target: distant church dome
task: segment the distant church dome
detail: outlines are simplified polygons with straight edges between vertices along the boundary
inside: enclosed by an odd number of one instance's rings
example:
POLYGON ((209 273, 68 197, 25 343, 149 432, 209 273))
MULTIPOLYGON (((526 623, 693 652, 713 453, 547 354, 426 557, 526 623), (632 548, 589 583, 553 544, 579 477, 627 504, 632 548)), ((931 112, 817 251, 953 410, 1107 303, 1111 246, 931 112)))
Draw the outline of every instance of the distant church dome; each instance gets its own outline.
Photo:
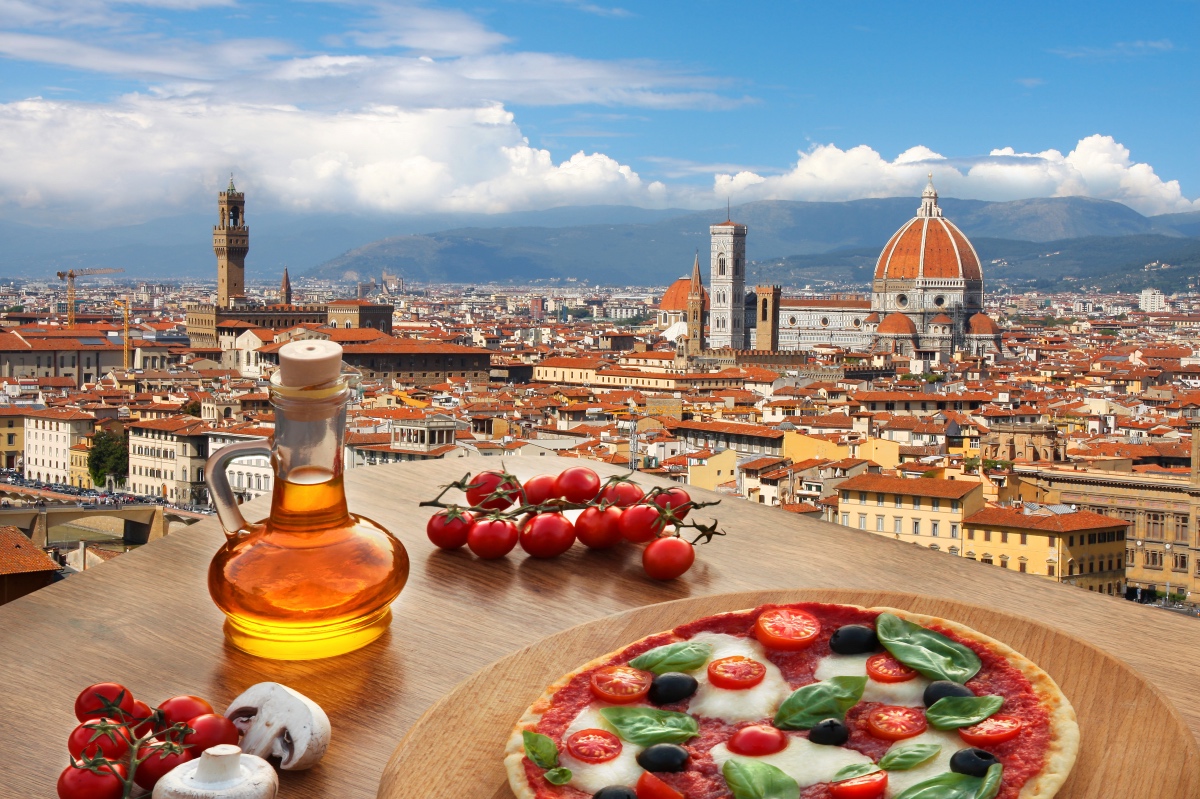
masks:
POLYGON ((968 335, 979 335, 994 336, 1000 334, 1001 331, 997 323, 984 313, 976 313, 968 321, 968 335))
POLYGON ((982 272, 978 256, 966 236, 953 224, 944 218, 937 202, 938 195, 931 180, 922 194, 922 204, 916 216, 900 228, 891 238, 879 256, 874 275, 875 279, 956 279, 982 281, 982 272))
POLYGON ((884 318, 877 328, 877 333, 881 335, 902 335, 915 336, 918 332, 917 328, 913 321, 903 313, 893 312, 884 318))
MULTIPOLYGON (((690 292, 690 277, 684 276, 673 282, 668 288, 658 306, 658 310, 666 312, 686 312, 688 296, 690 292)), ((709 293, 704 288, 703 293, 705 310, 710 310, 709 293)))

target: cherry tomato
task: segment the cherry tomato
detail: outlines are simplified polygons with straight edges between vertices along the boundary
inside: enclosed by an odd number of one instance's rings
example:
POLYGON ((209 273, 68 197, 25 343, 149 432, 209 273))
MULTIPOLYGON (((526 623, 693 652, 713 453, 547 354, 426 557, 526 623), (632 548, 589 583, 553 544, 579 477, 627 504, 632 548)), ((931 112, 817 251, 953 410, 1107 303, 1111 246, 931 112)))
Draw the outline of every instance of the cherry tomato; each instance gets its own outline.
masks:
POLYGON ((153 710, 144 702, 135 699, 133 709, 130 713, 130 717, 123 720, 129 723, 134 738, 139 737, 149 731, 153 714, 153 710))
POLYGON ((568 468, 559 474, 555 482, 555 489, 557 494, 572 503, 586 503, 595 499, 600 489, 600 479, 595 471, 587 467, 578 466, 568 468))
POLYGON ((927 722, 924 712, 919 708, 895 706, 883 706, 872 711, 868 717, 868 727, 870 732, 877 737, 889 740, 900 740, 915 736, 927 730, 927 722))
POLYGON ((830 794, 833 799, 879 799, 884 796, 888 780, 887 772, 883 770, 842 781, 831 783, 829 787, 830 794))
POLYGON ((668 785, 661 779, 651 772, 646 771, 642 773, 636 785, 636 793, 637 799, 685 799, 684 794, 668 785))
POLYGON ((639 486, 631 482, 624 481, 610 484, 603 489, 599 497, 601 501, 622 508, 632 507, 642 501, 646 493, 639 486))
POLYGON ((495 471, 485 471, 470 479, 466 493, 468 501, 472 507, 479 507, 489 510, 504 510, 519 498, 521 486, 514 476, 495 471))
POLYGON ((548 500, 560 498, 555 486, 556 479, 555 475, 538 475, 526 480, 523 484, 526 505, 539 505, 544 503, 548 500))
POLYGON ((630 704, 641 700, 648 694, 652 681, 652 674, 629 666, 609 666, 597 670, 591 674, 590 685, 593 695, 602 700, 615 704, 630 704))
POLYGON ((566 742, 567 752, 576 759, 582 762, 593 764, 603 763, 615 759, 622 750, 622 744, 619 738, 612 733, 601 729, 590 728, 578 731, 569 737, 566 742))
POLYGON ((623 539, 619 525, 623 511, 617 507, 609 507, 602 510, 597 506, 585 508, 575 522, 575 532, 580 542, 592 549, 607 549, 613 547, 623 539))
POLYGON ((98 683, 83 689, 76 699, 74 709, 77 720, 81 722, 106 715, 105 700, 116 705, 127 714, 133 709, 135 700, 131 692, 122 685, 114 683, 98 683))
POLYGON ((102 732, 94 727, 103 723, 115 725, 119 723, 109 718, 99 718, 82 723, 73 730, 68 738, 68 751, 73 759, 91 758, 100 753, 108 760, 117 761, 124 757, 130 747, 127 731, 119 726, 108 732, 102 732))
POLYGON ((209 748, 221 744, 230 744, 237 745, 239 741, 239 730, 228 718, 214 713, 200 715, 188 721, 187 725, 195 731, 183 736, 182 743, 191 746, 190 752, 196 757, 209 748))
POLYGON ((134 782, 146 790, 151 791, 160 778, 180 764, 198 757, 199 753, 192 749, 187 749, 175 754, 164 747, 152 747, 139 748, 138 756, 146 758, 138 765, 134 775, 134 782))
POLYGON ((482 519, 475 522, 468 533, 467 546, 475 555, 482 559, 496 559, 504 557, 516 546, 519 535, 516 524, 511 521, 503 519, 482 519))
POLYGON ((743 690, 755 687, 762 682, 766 674, 766 668, 762 663, 740 655, 735 655, 711 661, 708 666, 707 673, 710 683, 716 687, 732 690, 743 690))
POLYGON ((820 622, 813 616, 803 611, 784 608, 777 608, 761 613, 755 624, 755 635, 758 641, 769 648, 790 651, 796 651, 807 648, 815 641, 821 630, 820 622))
POLYGON ((519 542, 522 548, 531 556, 537 558, 552 558, 563 554, 574 544, 576 535, 574 525, 560 513, 546 513, 536 515, 526 521, 520 529, 519 542))
POLYGON ((60 799, 120 799, 124 793, 123 781, 127 774, 125 766, 121 764, 112 764, 101 768, 103 773, 95 773, 87 769, 79 768, 69 765, 60 775, 57 782, 57 794, 60 799))
POLYGON ((159 710, 165 715, 165 721, 161 729, 165 729, 177 723, 184 722, 201 715, 214 713, 212 706, 202 698, 190 695, 181 695, 166 700, 159 706, 159 710))
POLYGON ((916 677, 918 672, 900 662, 888 653, 881 653, 871 656, 866 662, 866 670, 869 677, 877 682, 886 683, 896 683, 908 681, 916 677))
POLYGON ((780 730, 772 726, 766 725, 752 725, 741 729, 734 733, 727 742, 727 747, 732 753, 748 756, 761 756, 773 754, 781 751, 786 748, 788 743, 786 735, 780 730))
POLYGON ((657 537, 664 527, 658 507, 653 505, 639 504, 623 510, 619 526, 621 533, 625 539, 635 543, 644 543, 657 537))
POLYGON ((1018 735, 1023 725, 1021 720, 1011 716, 995 715, 975 725, 958 730, 960 737, 972 746, 983 747, 1004 742, 1010 740, 1018 735))
POLYGON ((684 574, 692 565, 695 559, 695 550, 691 543, 679 537, 669 536, 654 540, 643 550, 643 569, 650 578, 658 580, 672 580, 684 574))
POLYGON ((686 518, 692 506, 690 495, 683 488, 673 487, 653 497, 653 502, 662 509, 671 509, 676 519, 681 520, 686 518))
POLYGON ((466 544, 469 531, 474 521, 474 517, 471 512, 457 509, 447 509, 436 513, 427 521, 426 531, 430 541, 440 548, 445 549, 457 549, 466 544))

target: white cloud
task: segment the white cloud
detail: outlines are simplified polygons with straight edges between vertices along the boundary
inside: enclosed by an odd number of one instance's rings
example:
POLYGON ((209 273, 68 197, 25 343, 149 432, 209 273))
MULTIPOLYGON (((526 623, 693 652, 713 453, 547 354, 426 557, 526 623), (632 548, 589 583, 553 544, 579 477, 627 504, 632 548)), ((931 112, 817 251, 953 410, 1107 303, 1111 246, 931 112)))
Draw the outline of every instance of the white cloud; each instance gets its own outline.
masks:
POLYGON ((1118 42, 1108 46, 1085 46, 1053 49, 1051 52, 1062 57, 1074 59, 1106 59, 1129 58, 1153 55, 1174 51, 1176 46, 1168 39, 1159 40, 1140 40, 1128 42, 1118 42))
POLYGON ((1021 154, 1009 147, 994 149, 985 157, 951 160, 922 146, 913 147, 889 161, 865 144, 845 150, 832 145, 819 145, 800 153, 796 165, 785 174, 764 177, 752 172, 716 175, 713 191, 717 197, 729 196, 738 201, 757 199, 839 200, 916 194, 927 172, 932 172, 941 195, 999 201, 1041 196, 1084 196, 1121 202, 1145 214, 1200 210, 1200 201, 1183 197, 1178 181, 1161 179, 1149 164, 1132 162, 1129 150, 1110 136, 1096 135, 1085 137, 1065 156, 1057 150, 1021 154))

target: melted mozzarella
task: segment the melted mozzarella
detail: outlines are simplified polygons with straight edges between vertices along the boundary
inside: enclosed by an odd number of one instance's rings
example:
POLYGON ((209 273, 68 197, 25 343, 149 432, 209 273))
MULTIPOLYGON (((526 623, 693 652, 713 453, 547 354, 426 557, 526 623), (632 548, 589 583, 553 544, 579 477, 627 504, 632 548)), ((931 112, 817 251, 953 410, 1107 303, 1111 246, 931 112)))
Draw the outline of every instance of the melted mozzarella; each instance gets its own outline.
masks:
POLYGON ((766 667, 766 675, 760 684, 750 689, 732 690, 713 686, 708 680, 706 666, 692 673, 700 685, 688 704, 688 712, 693 715, 719 719, 731 723, 760 720, 773 717, 779 706, 791 693, 791 689, 776 666, 768 660, 763 646, 754 639, 714 633, 700 633, 688 640, 713 645, 712 660, 738 655, 756 660, 766 667))
MULTIPOLYGON (((795 780, 801 789, 814 784, 831 781, 836 773, 842 768, 849 765, 872 762, 870 758, 857 751, 842 747, 813 744, 806 739, 788 736, 788 747, 777 753, 760 757, 748 758, 776 766, 795 780)), ((731 758, 744 758, 729 751, 725 744, 721 743, 711 749, 711 754, 719 769, 731 758)))
MULTIPOLYGON (((931 682, 927 679, 919 675, 910 680, 896 683, 884 683, 868 678, 862 698, 863 702, 876 702, 900 706, 923 707, 923 692, 931 682)), ((842 655, 832 654, 820 660, 814 674, 817 680, 824 680, 837 676, 867 676, 866 662, 873 654, 842 655)))
POLYGON ((643 770, 636 762, 636 757, 645 748, 622 740, 622 752, 611 761, 599 764, 588 764, 571 757, 566 750, 566 741, 573 733, 586 729, 603 729, 611 731, 598 710, 609 705, 590 705, 581 711, 566 729, 562 737, 563 744, 559 756, 559 765, 571 770, 572 778, 568 784, 590 794, 594 793, 607 786, 616 785, 635 786, 643 770))
POLYGON ((890 799, 907 788, 946 772, 950 771, 949 762, 954 753, 967 746, 955 730, 941 731, 931 728, 919 735, 893 743, 889 750, 915 744, 941 744, 941 749, 938 754, 925 763, 913 769, 900 771, 893 770, 888 772, 888 783, 885 796, 890 799))

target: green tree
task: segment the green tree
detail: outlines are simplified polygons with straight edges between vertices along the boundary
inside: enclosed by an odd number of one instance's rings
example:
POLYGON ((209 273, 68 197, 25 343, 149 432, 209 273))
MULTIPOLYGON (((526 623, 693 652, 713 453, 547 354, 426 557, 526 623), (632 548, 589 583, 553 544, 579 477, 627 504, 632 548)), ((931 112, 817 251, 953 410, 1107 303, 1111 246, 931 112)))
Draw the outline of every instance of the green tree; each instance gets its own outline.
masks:
POLYGON ((201 417, 201 403, 197 400, 191 400, 183 405, 181 409, 181 413, 195 417, 201 417))
POLYGON ((128 447, 127 434, 123 432, 119 435, 106 430, 101 430, 94 437, 88 457, 88 469, 93 482, 98 487, 106 484, 108 475, 112 475, 118 482, 124 482, 128 475, 128 447))

